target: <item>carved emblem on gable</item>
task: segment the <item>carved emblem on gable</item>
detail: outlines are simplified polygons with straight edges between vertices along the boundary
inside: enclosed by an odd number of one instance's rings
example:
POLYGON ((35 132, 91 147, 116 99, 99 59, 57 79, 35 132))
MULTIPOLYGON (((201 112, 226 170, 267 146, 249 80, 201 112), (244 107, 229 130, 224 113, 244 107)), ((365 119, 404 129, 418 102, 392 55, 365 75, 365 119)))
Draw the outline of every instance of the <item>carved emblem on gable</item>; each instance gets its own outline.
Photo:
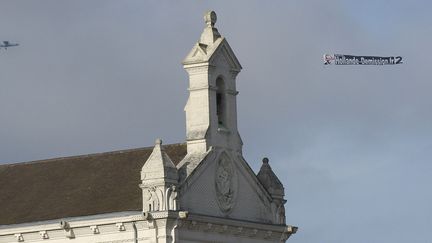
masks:
POLYGON ((232 208, 234 207, 237 193, 237 178, 232 160, 226 154, 222 154, 219 159, 216 171, 215 180, 216 195, 219 207, 224 214, 229 214, 232 208))

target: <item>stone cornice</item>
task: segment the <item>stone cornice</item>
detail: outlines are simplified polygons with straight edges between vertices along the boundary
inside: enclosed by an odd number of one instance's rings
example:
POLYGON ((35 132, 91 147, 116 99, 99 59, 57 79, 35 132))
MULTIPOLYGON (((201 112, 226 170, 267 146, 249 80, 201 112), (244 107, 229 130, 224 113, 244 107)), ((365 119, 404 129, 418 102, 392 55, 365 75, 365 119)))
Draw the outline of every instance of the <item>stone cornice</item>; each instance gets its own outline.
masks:
POLYGON ((193 214, 189 214, 186 220, 182 220, 185 221, 192 221, 209 223, 223 225, 228 225, 234 227, 243 227, 259 229, 264 230, 268 230, 278 232, 284 232, 287 228, 288 227, 292 227, 294 226, 267 224, 249 221, 232 219, 228 218, 216 217, 203 215, 193 214))
MULTIPOLYGON (((68 222, 70 228, 84 227, 88 227, 92 226, 113 224, 125 222, 139 221, 144 220, 143 212, 123 212, 121 213, 116 213, 92 216, 74 217, 63 219, 68 222)), ((59 230, 61 229, 59 225, 61 219, 56 220, 43 221, 28 223, 3 226, 0 229, 0 236, 12 234, 17 234, 21 233, 42 231, 59 230)))
POLYGON ((217 87, 208 85, 206 85, 204 86, 198 87, 188 88, 188 91, 193 91, 206 90, 217 91, 217 87))
MULTIPOLYGON (((108 234, 112 233, 132 230, 132 222, 143 225, 141 227, 145 229, 151 229, 155 227, 154 221, 165 219, 170 219, 177 223, 177 228, 203 232, 211 232, 231 235, 239 237, 286 240, 290 235, 295 233, 297 229, 295 226, 266 224, 255 222, 192 214, 181 211, 161 211, 159 212, 150 212, 149 215, 145 215, 141 212, 127 212, 111 214, 70 218, 66 219, 69 231, 76 230, 76 235, 70 236, 63 232, 63 237, 70 238, 81 236, 97 234, 108 234), (106 227, 111 227, 110 231, 106 231, 106 227)), ((52 221, 37 222, 27 224, 7 226, 0 230, 0 242, 3 237, 14 237, 18 242, 25 241, 28 234, 39 233, 41 239, 50 239, 51 234, 58 238, 60 232, 64 231, 59 224, 60 220, 52 221)))
POLYGON ((192 75, 196 74, 203 73, 207 72, 209 70, 209 66, 208 62, 206 63, 201 63, 197 64, 185 65, 184 68, 188 73, 188 74, 192 75))
POLYGON ((236 96, 239 92, 235 90, 233 90, 227 89, 226 92, 228 94, 236 96))
POLYGON ((191 230, 191 231, 210 232, 232 235, 239 237, 253 238, 286 240, 297 231, 297 227, 286 225, 277 225, 265 224, 254 222, 224 218, 206 216, 200 215, 190 214, 187 219, 179 220, 177 228, 191 230))

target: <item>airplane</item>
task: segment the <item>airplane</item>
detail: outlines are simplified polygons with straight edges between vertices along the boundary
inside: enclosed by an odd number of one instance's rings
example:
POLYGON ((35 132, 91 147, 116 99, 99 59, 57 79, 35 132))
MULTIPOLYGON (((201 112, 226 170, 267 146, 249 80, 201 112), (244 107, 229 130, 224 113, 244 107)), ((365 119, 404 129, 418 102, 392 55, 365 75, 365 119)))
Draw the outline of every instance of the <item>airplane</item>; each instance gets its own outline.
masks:
POLYGON ((3 44, 0 44, 0 49, 3 48, 8 49, 6 48, 10 47, 18 46, 20 44, 15 44, 11 43, 8 41, 3 41, 3 44))

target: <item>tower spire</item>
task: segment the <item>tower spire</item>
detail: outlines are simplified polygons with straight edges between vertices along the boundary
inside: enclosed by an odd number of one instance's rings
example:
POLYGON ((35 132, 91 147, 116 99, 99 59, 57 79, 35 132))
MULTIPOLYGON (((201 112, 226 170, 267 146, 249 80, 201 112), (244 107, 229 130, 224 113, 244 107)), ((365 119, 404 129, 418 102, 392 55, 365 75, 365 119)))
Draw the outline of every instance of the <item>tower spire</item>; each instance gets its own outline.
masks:
POLYGON ((237 93, 236 86, 236 77, 242 68, 226 39, 220 34, 215 26, 217 18, 215 11, 207 11, 204 16, 205 26, 199 40, 194 46, 183 62, 183 66, 189 75, 189 97, 185 107, 186 117, 186 124, 187 146, 188 154, 194 153, 203 154, 211 147, 219 147, 241 153, 242 142, 237 129, 237 118, 236 97, 237 93))

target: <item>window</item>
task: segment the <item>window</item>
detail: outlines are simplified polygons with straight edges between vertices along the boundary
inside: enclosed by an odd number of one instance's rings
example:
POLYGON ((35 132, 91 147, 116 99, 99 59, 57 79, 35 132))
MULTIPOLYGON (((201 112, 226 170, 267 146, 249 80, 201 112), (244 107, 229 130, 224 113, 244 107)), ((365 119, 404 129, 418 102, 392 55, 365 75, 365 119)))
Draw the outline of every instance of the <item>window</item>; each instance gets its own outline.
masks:
POLYGON ((218 124, 219 127, 226 127, 226 106, 225 89, 225 85, 223 79, 219 77, 216 81, 217 90, 216 93, 216 109, 218 124))

